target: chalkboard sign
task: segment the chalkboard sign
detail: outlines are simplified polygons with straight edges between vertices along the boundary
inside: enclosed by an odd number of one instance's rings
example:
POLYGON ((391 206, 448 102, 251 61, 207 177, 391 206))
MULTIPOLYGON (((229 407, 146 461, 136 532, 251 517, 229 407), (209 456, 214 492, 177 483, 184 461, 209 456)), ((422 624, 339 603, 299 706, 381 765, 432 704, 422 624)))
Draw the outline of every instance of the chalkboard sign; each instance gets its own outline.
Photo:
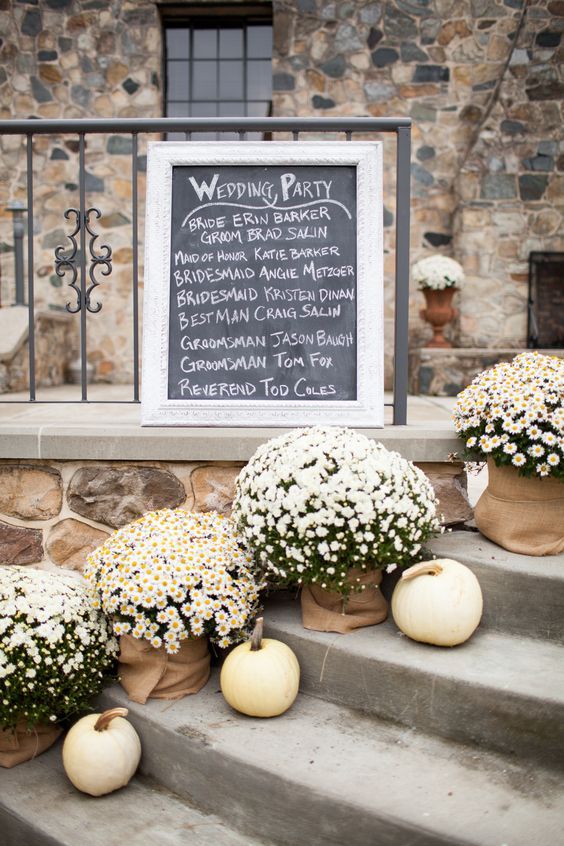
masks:
POLYGON ((382 360, 382 214, 380 145, 351 143, 295 144, 201 144, 164 142, 150 145, 146 218, 147 234, 143 366, 143 425, 298 425, 322 422, 376 426, 383 425, 382 360))

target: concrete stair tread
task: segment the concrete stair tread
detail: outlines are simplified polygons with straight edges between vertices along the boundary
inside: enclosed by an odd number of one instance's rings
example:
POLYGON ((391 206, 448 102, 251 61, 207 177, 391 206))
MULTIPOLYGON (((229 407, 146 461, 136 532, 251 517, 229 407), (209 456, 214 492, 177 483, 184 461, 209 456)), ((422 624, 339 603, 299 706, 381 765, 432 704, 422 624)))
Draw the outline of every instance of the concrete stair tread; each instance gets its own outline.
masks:
POLYGON ((53 748, 36 759, 9 770, 2 770, 0 777, 0 843, 4 846, 120 846, 127 843, 133 846, 255 846, 266 846, 266 841, 252 839, 229 829, 217 817, 204 814, 164 788, 143 778, 134 777, 126 788, 103 797, 91 797, 77 791, 65 776, 61 759, 61 740, 53 748))
POLYGON ((265 634, 283 639, 287 636, 316 644, 324 650, 325 672, 334 655, 346 661, 353 655, 366 661, 366 670, 370 671, 370 662, 398 665, 407 669, 429 673, 436 677, 454 677, 462 683, 502 690, 510 689, 517 694, 543 700, 552 700, 564 705, 564 674, 555 673, 555 668, 564 666, 564 646, 545 641, 534 640, 478 629, 469 640, 455 648, 438 647, 413 641, 398 630, 391 616, 382 624, 359 629, 346 635, 307 630, 302 626, 300 602, 282 593, 269 598, 265 614, 265 634))
POLYGON ((564 646, 547 641, 514 636, 478 628, 470 640, 455 648, 443 648, 414 642, 399 632, 392 620, 344 635, 311 631, 302 628, 300 603, 285 593, 278 593, 268 599, 265 610, 265 634, 287 643, 296 653, 302 669, 301 688, 305 693, 445 738, 499 750, 505 754, 536 758, 543 765, 564 768, 564 646))
POLYGON ((152 700, 143 706, 130 703, 119 685, 104 693, 105 704, 126 705, 144 744, 144 771, 161 781, 173 780, 177 792, 191 796, 199 805, 208 802, 211 788, 226 813, 239 818, 239 826, 259 815, 261 830, 272 836, 274 830, 283 844, 364 844, 374 842, 402 846, 436 844, 470 844, 477 846, 530 846, 530 823, 535 820, 535 846, 553 846, 561 834, 564 809, 564 777, 537 766, 511 762, 507 758, 445 741, 371 718, 350 709, 303 695, 283 717, 271 720, 249 718, 233 712, 220 694, 217 673, 200 694, 171 703, 152 700))
POLYGON ((506 550, 486 538, 478 532, 462 531, 446 532, 425 544, 437 557, 452 558, 470 566, 478 563, 509 574, 519 574, 552 579, 562 588, 561 600, 564 606, 564 554, 545 556, 530 556, 514 553, 506 550))

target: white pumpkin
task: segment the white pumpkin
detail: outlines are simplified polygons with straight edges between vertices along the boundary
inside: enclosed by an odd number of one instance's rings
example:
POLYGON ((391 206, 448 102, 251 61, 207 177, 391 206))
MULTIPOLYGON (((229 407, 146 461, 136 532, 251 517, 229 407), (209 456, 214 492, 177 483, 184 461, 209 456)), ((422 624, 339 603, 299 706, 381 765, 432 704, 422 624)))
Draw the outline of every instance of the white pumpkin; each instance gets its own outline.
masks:
POLYGON ((453 646, 464 642, 473 634, 480 621, 483 608, 483 599, 479 583, 473 572, 463 564, 450 559, 437 559, 417 564, 405 571, 397 584, 392 597, 391 607, 394 620, 400 630, 414 640, 441 646, 453 646))
POLYGON ((141 745, 139 737, 132 725, 125 718, 129 712, 126 708, 114 708, 99 714, 89 715, 81 719, 71 728, 66 737, 62 750, 64 768, 70 780, 77 789, 93 796, 101 796, 127 785, 137 768, 141 757, 141 745))
POLYGON ((236 710, 247 715, 257 717, 269 717, 278 716, 291 707, 299 690, 300 669, 296 656, 286 644, 276 640, 262 637, 263 619, 258 618, 251 640, 236 647, 227 657, 222 668, 220 678, 221 690, 228 704, 236 710))

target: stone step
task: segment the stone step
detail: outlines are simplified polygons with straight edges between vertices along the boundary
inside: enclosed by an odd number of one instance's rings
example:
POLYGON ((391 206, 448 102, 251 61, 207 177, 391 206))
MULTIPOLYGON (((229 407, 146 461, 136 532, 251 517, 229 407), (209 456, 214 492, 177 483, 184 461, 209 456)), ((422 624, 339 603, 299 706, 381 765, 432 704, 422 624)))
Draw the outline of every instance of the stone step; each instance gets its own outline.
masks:
POLYGON ((308 631, 302 627, 300 602, 283 593, 269 597, 265 611, 265 634, 288 644, 295 651, 301 666, 301 689, 308 694, 453 740, 480 744, 516 756, 530 756, 548 765, 564 767, 564 646, 549 642, 478 629, 469 641, 454 648, 437 647, 412 641, 400 632, 391 619, 382 624, 357 630, 346 635, 308 631))
POLYGON ((525 556, 509 552, 488 540, 479 533, 458 531, 444 534, 427 544, 436 557, 453 558, 468 566, 476 575, 480 583, 484 597, 484 611, 481 626, 501 630, 507 633, 551 640, 564 644, 564 554, 540 557, 525 556))
POLYGON ((218 813, 241 831, 270 838, 281 846, 366 846, 370 843, 391 846, 531 846, 531 827, 534 823, 534 846, 555 846, 561 839, 564 808, 564 776, 529 762, 521 762, 449 742, 371 718, 349 709, 302 694, 286 714, 271 721, 245 717, 229 709, 219 691, 217 673, 199 694, 173 702, 151 700, 144 706, 129 702, 119 685, 104 692, 103 706, 126 705, 143 744, 142 772, 209 812, 218 813))
POLYGON ((253 839, 232 830, 217 818, 197 810, 175 795, 144 777, 135 777, 126 788, 103 797, 94 798, 78 792, 67 779, 62 768, 61 753, 62 740, 56 746, 36 759, 9 770, 0 770, 0 843, 4 846, 125 846, 191 846, 266 846, 270 841, 253 839))

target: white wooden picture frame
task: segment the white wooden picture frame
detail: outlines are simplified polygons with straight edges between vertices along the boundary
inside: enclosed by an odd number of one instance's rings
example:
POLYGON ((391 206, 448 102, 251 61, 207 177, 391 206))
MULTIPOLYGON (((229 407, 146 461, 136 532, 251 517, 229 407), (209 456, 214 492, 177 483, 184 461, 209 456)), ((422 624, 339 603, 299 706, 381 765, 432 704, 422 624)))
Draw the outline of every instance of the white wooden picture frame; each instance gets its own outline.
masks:
POLYGON ((323 424, 363 427, 382 427, 384 423, 383 248, 382 147, 380 143, 346 142, 299 143, 247 142, 156 142, 149 145, 146 210, 142 367, 142 426, 205 426, 288 427, 323 424), (219 166, 255 165, 292 167, 307 166, 354 166, 356 170, 356 398, 347 400, 220 398, 169 398, 169 316, 171 289, 172 176, 174 167, 219 166))

